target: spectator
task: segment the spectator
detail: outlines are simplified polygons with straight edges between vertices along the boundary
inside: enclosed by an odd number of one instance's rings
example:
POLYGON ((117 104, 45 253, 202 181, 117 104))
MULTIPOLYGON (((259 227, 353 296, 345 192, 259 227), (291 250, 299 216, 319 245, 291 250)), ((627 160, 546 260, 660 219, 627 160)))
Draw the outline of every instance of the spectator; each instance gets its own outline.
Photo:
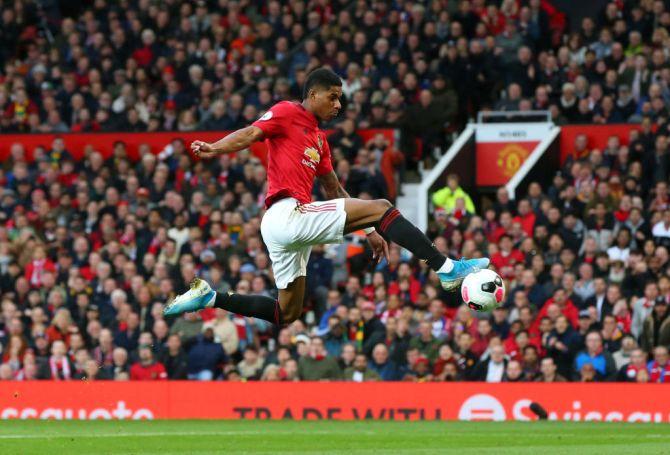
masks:
POLYGON ((139 361, 133 364, 130 369, 130 380, 164 380, 168 379, 168 375, 163 364, 154 360, 153 353, 151 347, 147 345, 143 345, 138 348, 139 356, 139 361))
POLYGON ((213 329, 215 337, 220 341, 225 352, 230 357, 238 351, 239 341, 237 329, 235 325, 232 321, 229 313, 224 310, 217 308, 215 311, 215 318, 203 324, 203 328, 211 327, 213 329))
POLYGON ((670 379, 670 357, 668 354, 668 348, 665 346, 657 346, 653 352, 653 360, 648 363, 647 368, 649 375, 648 382, 658 382, 663 383, 670 379))
POLYGON ((525 374, 519 362, 514 360, 510 360, 507 364, 504 375, 501 382, 521 382, 526 381, 525 374))
POLYGON ((641 371, 647 371, 647 365, 646 354, 641 349, 638 348, 631 350, 629 362, 619 368, 616 378, 617 382, 637 382, 638 373, 641 371))
POLYGON ((202 334, 197 336, 187 343, 188 361, 187 363, 188 379, 197 380, 211 380, 217 377, 219 373, 221 364, 227 360, 226 355, 221 343, 214 341, 214 332, 212 328, 205 328, 202 334))
POLYGON ((668 303, 665 298, 656 298, 652 313, 644 320, 640 342, 641 348, 647 352, 651 352, 655 346, 662 345, 666 345, 670 344, 670 314, 668 311, 668 303))
POLYGON ((277 381, 281 380, 281 372, 280 367, 276 365, 270 364, 265 367, 260 378, 261 381, 277 381))
POLYGON ((449 214, 453 214, 458 199, 463 199, 467 213, 471 214, 475 214, 475 208, 471 198, 459 185, 459 177, 455 174, 449 174, 447 178, 447 186, 433 194, 432 200, 434 205, 442 208, 449 214))
POLYGON ((566 382, 566 379, 564 377, 557 373, 557 367, 554 361, 551 357, 547 357, 541 360, 540 367, 540 374, 536 377, 535 382, 545 382, 549 383, 554 382, 566 382))
POLYGON ((651 315, 657 299, 665 300, 665 297, 658 295, 658 285, 654 282, 648 282, 644 288, 644 295, 633 302, 632 313, 633 315, 631 327, 631 333, 637 340, 642 333, 645 320, 651 315))
POLYGON ((243 360, 237 364, 237 369, 243 379, 250 380, 259 380, 261 375, 263 364, 263 359, 258 352, 253 346, 250 346, 245 349, 243 356, 243 360))
POLYGON ((403 379, 404 381, 419 382, 425 382, 432 381, 433 377, 430 370, 430 361, 426 357, 422 355, 418 355, 417 358, 410 362, 408 362, 410 367, 409 371, 405 375, 403 379))
POLYGON ((188 361, 186 353, 183 351, 180 337, 176 334, 172 334, 168 338, 166 345, 161 353, 159 358, 161 363, 164 365, 169 379, 177 379, 182 380, 187 379, 187 375, 188 361))
POLYGON ((631 361, 631 356, 633 352, 638 348, 637 341, 636 343, 635 338, 629 335, 624 335, 621 341, 621 348, 612 354, 615 362, 616 369, 620 369, 631 361))
POLYGON ((409 344, 409 349, 417 349, 432 362, 436 359, 439 348, 440 341, 433 336, 432 331, 432 324, 425 321, 420 323, 419 328, 419 333, 416 337, 412 338, 409 344))
POLYGON ((172 326, 170 330, 170 334, 177 334, 183 342, 190 340, 198 336, 203 331, 203 322, 199 315, 195 313, 185 313, 182 318, 178 319, 172 326))
POLYGON ((340 151, 343 157, 353 164, 358 152, 364 145, 363 141, 359 134, 355 130, 355 125, 352 119, 346 119, 338 125, 337 131, 329 136, 328 139, 332 150, 336 151, 340 151))
POLYGON ((107 370, 107 375, 115 380, 130 380, 130 366, 128 360, 128 352, 123 348, 119 347, 112 350, 112 361, 110 365, 103 367, 107 370))
POLYGON ((582 376, 582 380, 592 380, 605 381, 615 370, 615 365, 611 354, 603 349, 602 336, 597 332, 589 332, 586 337, 586 349, 577 354, 575 361, 575 367, 577 371, 581 372, 582 376), (595 373, 592 372, 590 368, 582 369, 586 364, 591 365, 595 373))
POLYGON ((372 359, 369 361, 368 366, 370 370, 376 372, 382 381, 396 381, 401 379, 399 368, 393 361, 389 359, 389 354, 387 346, 379 342, 374 348, 372 354, 372 359))
POLYGON ((300 359, 298 363, 298 373, 301 380, 309 380, 313 381, 322 380, 337 380, 341 379, 342 372, 336 360, 328 354, 324 347, 323 340, 317 337, 312 337, 309 344, 308 354, 300 359))
POLYGON ((471 376, 472 380, 488 382, 501 382, 502 380, 508 364, 508 360, 505 356, 504 350, 502 346, 494 346, 491 350, 489 359, 481 360, 475 367, 472 372, 471 376))
POLYGON ((327 332, 323 338, 324 345, 329 355, 337 358, 341 356, 342 349, 346 342, 346 338, 343 324, 341 322, 339 317, 335 314, 330 316, 328 321, 329 327, 327 332))
POLYGON ((65 380, 69 380, 73 379, 73 365, 69 358, 66 354, 67 352, 65 343, 60 340, 55 340, 51 346, 51 354, 48 359, 47 362, 41 365, 37 375, 38 379, 65 380))
POLYGON ((350 381, 359 382, 376 381, 380 380, 379 374, 375 371, 368 368, 366 355, 362 354, 357 354, 354 361, 353 366, 344 370, 344 381, 350 381))

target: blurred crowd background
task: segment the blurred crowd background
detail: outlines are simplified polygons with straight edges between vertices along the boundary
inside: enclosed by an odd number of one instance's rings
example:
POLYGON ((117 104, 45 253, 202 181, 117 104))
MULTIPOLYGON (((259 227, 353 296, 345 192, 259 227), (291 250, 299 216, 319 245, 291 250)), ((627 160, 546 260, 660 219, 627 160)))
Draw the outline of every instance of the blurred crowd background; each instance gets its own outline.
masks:
POLYGON ((506 282, 509 301, 491 314, 473 314, 455 294, 446 294, 426 266, 392 244, 390 258, 375 266, 360 232, 348 237, 344 244, 315 247, 308 268, 308 287, 304 318, 278 330, 266 323, 213 309, 167 321, 161 315, 164 304, 198 275, 218 290, 275 295, 272 271, 259 231, 265 187, 265 170, 260 160, 245 152, 205 163, 192 159, 183 140, 175 139, 162 153, 140 146, 140 160, 130 160, 125 142, 115 142, 112 156, 104 156, 91 142, 75 160, 65 136, 28 150, 20 141, 13 144, 0 172, 0 380, 54 379, 166 379, 221 380, 598 381, 663 382, 669 377, 670 217, 668 134, 670 1, 599 1, 596 14, 575 20, 559 0, 309 1, 107 1, 16 0, 0 2, 0 133, 157 132, 225 131, 248 125, 278 100, 301 98, 301 85, 310 70, 327 64, 343 78, 345 112, 328 126, 335 165, 344 186, 354 197, 394 199, 406 168, 431 159, 480 110, 549 110, 555 123, 640 123, 629 137, 612 136, 604 150, 591 150, 587 136, 577 136, 570 158, 551 181, 535 182, 515 201, 501 188, 490 203, 477 204, 452 174, 432 197, 434 209, 429 234, 439 249, 453 257, 487 255, 506 282), (364 142, 357 129, 390 127, 401 132, 397 150, 381 134, 364 142))

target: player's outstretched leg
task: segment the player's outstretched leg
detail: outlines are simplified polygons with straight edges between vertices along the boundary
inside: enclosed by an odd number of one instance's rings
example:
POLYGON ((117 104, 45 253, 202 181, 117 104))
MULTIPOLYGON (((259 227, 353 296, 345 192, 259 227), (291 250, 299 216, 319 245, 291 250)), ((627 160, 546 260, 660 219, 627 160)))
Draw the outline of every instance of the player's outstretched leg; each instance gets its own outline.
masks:
POLYGON ((166 306, 163 313, 167 316, 173 316, 188 312, 195 312, 206 308, 217 307, 241 315, 263 319, 278 325, 284 322, 278 300, 269 297, 260 295, 243 295, 232 293, 222 293, 214 291, 204 279, 196 278, 191 283, 188 291, 178 296, 166 306))
POLYGON ((242 295, 230 292, 222 293, 214 291, 206 281, 196 277, 191 283, 188 291, 178 296, 166 306, 163 313, 167 316, 173 316, 188 312, 194 312, 213 307, 220 308, 244 316, 260 318, 277 325, 288 324, 301 317, 306 280, 306 276, 298 276, 284 289, 279 289, 279 300, 261 295, 242 295))
POLYGON ((362 200, 348 197, 345 201, 345 209, 347 216, 345 231, 349 232, 366 227, 374 226, 381 235, 405 248, 424 261, 436 272, 444 289, 450 291, 457 289, 468 274, 479 269, 487 268, 489 264, 489 258, 451 260, 438 251, 428 237, 415 226, 406 219, 402 215, 389 201, 383 199, 375 200, 362 200))

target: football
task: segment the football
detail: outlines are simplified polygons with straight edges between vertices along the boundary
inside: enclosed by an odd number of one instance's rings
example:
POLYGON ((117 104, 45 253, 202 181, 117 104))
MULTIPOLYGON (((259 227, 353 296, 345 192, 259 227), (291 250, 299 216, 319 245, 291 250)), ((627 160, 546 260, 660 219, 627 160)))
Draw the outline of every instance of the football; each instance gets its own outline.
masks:
POLYGON ((505 287, 502 279, 494 270, 484 269, 472 273, 466 276, 461 286, 461 294, 464 302, 472 309, 483 312, 489 312, 501 305, 505 297, 505 287))

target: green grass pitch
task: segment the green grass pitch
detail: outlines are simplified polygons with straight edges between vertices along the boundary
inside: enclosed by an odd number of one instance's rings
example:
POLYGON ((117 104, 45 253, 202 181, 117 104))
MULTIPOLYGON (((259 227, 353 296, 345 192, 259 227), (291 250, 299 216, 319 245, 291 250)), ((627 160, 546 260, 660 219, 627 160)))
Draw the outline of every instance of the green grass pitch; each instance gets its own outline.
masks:
POLYGON ((289 453, 312 454, 427 454, 450 453, 533 454, 564 453, 587 454, 655 454, 670 453, 670 426, 663 424, 532 422, 391 422, 369 421, 347 422, 321 421, 63 421, 5 421, 0 424, 0 454, 175 454, 236 453, 267 454, 289 453))

